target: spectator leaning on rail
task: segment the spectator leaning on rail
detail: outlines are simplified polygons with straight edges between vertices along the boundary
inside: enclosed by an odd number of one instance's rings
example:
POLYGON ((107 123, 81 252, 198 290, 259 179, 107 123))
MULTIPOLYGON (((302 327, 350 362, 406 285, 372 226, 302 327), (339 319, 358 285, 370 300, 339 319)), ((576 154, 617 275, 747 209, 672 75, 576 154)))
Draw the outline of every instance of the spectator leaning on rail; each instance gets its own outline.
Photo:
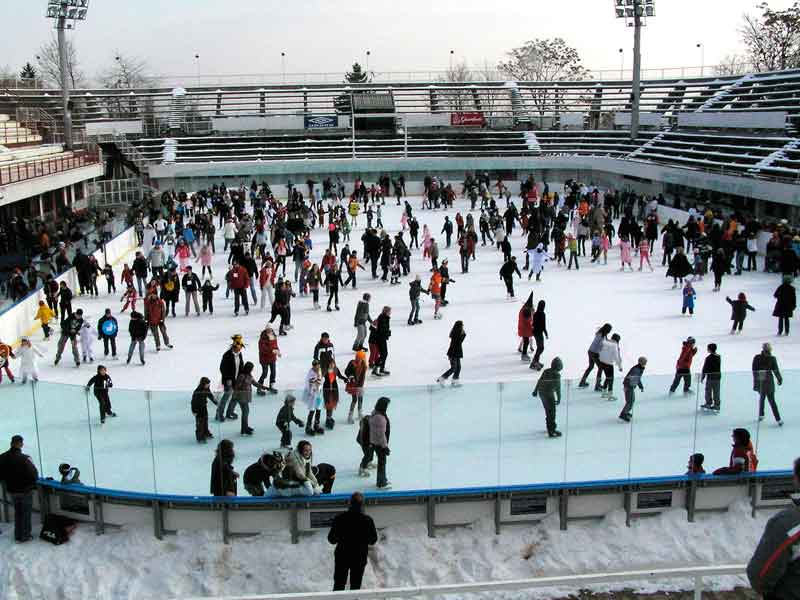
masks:
POLYGON ((377 543, 377 532, 372 518, 363 513, 364 497, 360 492, 356 492, 351 495, 349 510, 336 516, 328 535, 328 541, 336 546, 335 552, 334 591, 344 590, 349 576, 351 590, 359 590, 367 562, 368 547, 377 543))
MULTIPOLYGON (((792 497, 792 505, 771 518, 768 522, 761 539, 747 567, 748 578, 754 590, 761 594, 765 600, 800 600, 800 494, 794 493, 792 497)), ((796 489, 800 489, 800 457, 794 461, 794 484, 796 489)))

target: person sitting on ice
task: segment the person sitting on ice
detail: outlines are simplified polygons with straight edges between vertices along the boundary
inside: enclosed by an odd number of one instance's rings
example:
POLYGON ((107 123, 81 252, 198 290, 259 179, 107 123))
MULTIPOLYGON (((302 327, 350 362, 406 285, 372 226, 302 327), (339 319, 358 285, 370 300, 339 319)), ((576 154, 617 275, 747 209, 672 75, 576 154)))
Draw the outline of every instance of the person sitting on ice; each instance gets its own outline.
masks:
POLYGON ((271 487, 271 480, 279 476, 282 472, 286 465, 284 457, 280 452, 264 453, 257 461, 246 468, 243 474, 243 481, 246 491, 252 496, 264 496, 266 491, 268 493, 271 487))
POLYGON ((280 496, 312 496, 322 494, 322 489, 312 469, 313 449, 311 443, 306 440, 301 440, 297 445, 296 449, 288 454, 286 458, 286 465, 279 476, 273 479, 276 494, 280 496))
POLYGON ((737 428, 732 431, 733 445, 730 457, 729 466, 716 469, 713 473, 715 475, 733 475, 750 472, 755 472, 757 469, 758 461, 751 441, 751 437, 749 431, 743 428, 737 428))

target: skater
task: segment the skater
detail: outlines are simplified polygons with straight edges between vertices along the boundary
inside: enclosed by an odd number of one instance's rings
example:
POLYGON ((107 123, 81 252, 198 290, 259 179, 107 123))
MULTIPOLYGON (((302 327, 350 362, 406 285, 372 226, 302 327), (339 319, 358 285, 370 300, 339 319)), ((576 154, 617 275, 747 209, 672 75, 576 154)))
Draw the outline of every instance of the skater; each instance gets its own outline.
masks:
POLYGON ((207 309, 212 317, 214 312, 213 299, 213 293, 219 289, 219 284, 213 284, 209 278, 206 278, 201 288, 202 304, 202 309, 204 314, 207 309))
POLYGON ((330 338, 329 332, 322 332, 319 340, 315 346, 313 352, 313 359, 319 361, 320 365, 320 369, 323 374, 327 372, 329 364, 334 360, 335 354, 334 345, 330 338))
POLYGON ((118 416, 112 410, 109 394, 109 390, 113 387, 113 382, 108 374, 105 366, 99 365, 97 368, 97 373, 86 383, 86 391, 93 389, 94 396, 98 400, 101 424, 105 423, 106 416, 114 417, 118 416))
POLYGON ((597 372, 594 391, 601 391, 600 381, 602 374, 602 370, 599 363, 599 355, 603 344, 612 330, 611 324, 607 323, 598 329, 588 351, 589 364, 582 377, 579 383, 579 388, 588 387, 587 378, 594 368, 597 367, 597 372))
POLYGON ((682 292, 683 298, 682 310, 682 314, 686 314, 687 310, 691 316, 694 312, 694 305, 696 294, 691 281, 687 280, 685 284, 682 292))
POLYGON ((63 354, 66 345, 69 340, 71 347, 76 368, 79 367, 81 362, 78 350, 78 338, 83 322, 83 313, 82 309, 78 309, 75 313, 67 313, 65 317, 62 312, 61 333, 57 346, 57 353, 55 358, 54 365, 58 365, 63 354))
POLYGON ((428 291, 434 303, 434 314, 433 316, 434 320, 442 319, 439 310, 441 302, 442 277, 438 269, 434 269, 429 282, 428 291))
POLYGON ((260 307, 262 311, 266 309, 268 299, 270 308, 274 301, 274 281, 276 274, 271 257, 267 256, 264 260, 261 268, 259 272, 259 286, 261 291, 260 302, 260 307))
POLYGON ((391 307, 385 305, 376 322, 376 343, 379 354, 372 373, 377 376, 387 376, 391 373, 385 369, 388 355, 388 340, 391 335, 390 323, 391 315, 391 307))
POLYGON ((198 293, 201 288, 201 283, 199 278, 192 270, 192 266, 187 266, 186 271, 182 279, 182 288, 184 292, 185 300, 185 317, 189 317, 190 307, 190 302, 193 302, 195 310, 197 316, 200 316, 200 307, 198 301, 198 293))
POLYGON ((103 317, 99 319, 97 327, 98 335, 98 339, 103 340, 104 353, 104 357, 108 357, 110 347, 112 360, 116 360, 117 356, 116 339, 119 329, 117 320, 112 314, 110 308, 105 309, 103 317))
POLYGON ((772 347, 770 343, 764 343, 762 347, 762 352, 754 357, 752 362, 753 382, 753 390, 759 393, 759 421, 763 420, 765 416, 765 399, 768 401, 776 422, 781 427, 783 424, 775 398, 775 382, 776 378, 779 386, 782 385, 783 378, 779 370, 776 358, 772 354, 772 347))
POLYGON ((546 304, 544 300, 540 300, 537 305, 537 308, 533 315, 532 321, 533 323, 532 333, 536 346, 536 350, 530 368, 534 370, 540 370, 544 367, 539 360, 544 350, 544 338, 549 339, 549 334, 547 330, 545 308, 546 304))
POLYGON ((2 383, 3 370, 6 374, 12 384, 15 382, 15 378, 10 368, 10 363, 11 359, 17 358, 10 345, 5 344, 0 340, 0 383, 2 383))
POLYGON ((506 299, 514 299, 513 276, 515 272, 521 279, 521 273, 517 265, 516 257, 512 256, 510 260, 504 263, 499 272, 501 280, 505 283, 507 294, 506 299))
POLYGON ((258 497, 262 497, 266 495, 275 479, 280 476, 285 466, 285 460, 283 456, 280 452, 264 453, 257 461, 246 468, 243 475, 243 481, 245 489, 251 496, 258 497))
POLYGON ((409 283, 409 295, 411 307, 407 324, 411 326, 422 323, 419 317, 420 303, 419 305, 420 294, 423 293, 430 295, 429 290, 421 288, 421 280, 420 275, 417 274, 412 282, 409 283))
POLYGON ((682 284, 685 277, 692 273, 692 267, 684 253, 683 248, 679 246, 676 251, 676 254, 670 260, 666 276, 673 278, 673 284, 672 289, 677 289, 679 281, 682 284))
POLYGON ((145 304, 144 311, 145 320, 149 329, 153 336, 155 343, 157 353, 161 348, 161 340, 162 336, 166 347, 172 349, 173 345, 170 342, 166 327, 165 320, 167 309, 166 304, 154 292, 147 297, 145 304))
POLYGON ((340 271, 335 263, 331 265, 331 266, 325 278, 324 284, 328 292, 327 312, 332 312, 331 303, 333 300, 336 310, 340 310, 339 303, 339 285, 343 284, 340 271))
POLYGON ((740 291, 735 302, 728 297, 726 297, 726 301, 731 305, 731 321, 733 322, 730 334, 732 335, 738 332, 741 333, 744 321, 747 315, 747 310, 755 311, 755 308, 750 305, 747 301, 746 295, 740 291))
POLYGON ((568 270, 571 270, 574 261, 574 263, 576 270, 579 270, 578 256, 578 243, 576 239, 572 233, 567 233, 567 246, 569 250, 568 270))
POLYGON ((649 240, 644 238, 640 240, 638 247, 639 251, 640 265, 638 270, 642 272, 644 263, 646 262, 651 272, 655 271, 650 262, 650 255, 652 247, 653 240, 647 241, 649 240))
POLYGON ((676 390, 682 378, 684 385, 684 394, 688 394, 692 393, 691 387, 691 376, 690 372, 692 360, 698 350, 696 347, 694 338, 690 336, 683 342, 681 351, 676 364, 676 372, 672 383, 669 389, 669 393, 673 394, 676 390))
POLYGON ((144 351, 144 345, 148 330, 147 323, 142 314, 134 311, 130 316, 129 328, 128 329, 131 340, 126 364, 130 364, 135 348, 138 346, 140 361, 142 366, 145 366, 144 351))
POLYGON ((280 442, 281 448, 292 449, 292 439, 291 424, 294 423, 299 427, 303 427, 303 421, 295 416, 294 412, 294 408, 296 400, 295 396, 291 394, 287 394, 284 400, 284 404, 279 411, 276 420, 276 426, 281 433, 281 440, 280 442))
POLYGON ((549 258, 543 244, 539 243, 536 247, 536 249, 528 252, 530 259, 531 266, 528 277, 528 281, 534 274, 536 277, 536 281, 538 282, 544 269, 545 263, 549 261, 549 258))
POLYGON ((171 313, 174 318, 176 316, 175 311, 176 306, 179 299, 180 289, 180 280, 175 267, 173 265, 161 279, 161 291, 160 296, 166 305, 166 309, 164 313, 165 318, 171 313))
POLYGON ((454 324, 449 335, 450 340, 447 355, 450 365, 449 369, 442 374, 436 381, 443 387, 446 380, 452 375, 453 379, 451 384, 453 388, 461 385, 459 381, 461 370, 461 360, 463 357, 463 342, 466 336, 462 320, 457 320, 454 324))
POLYGON ((733 444, 728 467, 724 467, 717 469, 712 473, 715 475, 737 475, 741 473, 757 472, 758 460, 753 447, 750 434, 748 430, 743 428, 735 428, 732 433, 733 444))
POLYGON ((322 378, 319 360, 312 360, 312 365, 305 377, 304 391, 303 394, 308 411, 305 431, 307 435, 312 436, 319 434, 324 434, 325 430, 320 427, 320 410, 321 404, 320 389, 322 382, 322 378))
POLYGON ((598 362, 605 376, 605 380, 601 388, 602 392, 602 397, 612 401, 617 400, 613 394, 614 372, 615 363, 620 372, 622 372, 622 362, 619 344, 621 337, 616 333, 612 335, 610 340, 603 341, 602 346, 600 350, 598 362))
POLYGON ((334 591, 344 591, 349 576, 351 590, 360 590, 364 571, 368 561, 368 547, 374 545, 378 539, 377 532, 372 518, 364 514, 364 497, 360 492, 354 492, 351 497, 348 511, 340 514, 335 517, 328 535, 328 542, 335 545, 334 591))
POLYGON ((776 300, 775 306, 773 312, 773 316, 778 318, 778 336, 784 335, 788 336, 790 331, 790 320, 796 307, 796 291, 792 284, 792 276, 784 275, 782 284, 776 290, 773 295, 776 300))
POLYGON ((369 302, 372 296, 368 293, 364 293, 357 305, 354 320, 354 326, 357 330, 356 338, 353 344, 353 351, 365 350, 364 343, 366 339, 368 331, 367 322, 372 326, 373 321, 369 314, 369 302))
POLYGON ((339 398, 339 391, 337 379, 342 379, 346 384, 349 380, 340 372, 333 357, 328 364, 327 370, 323 371, 322 394, 326 414, 325 429, 331 430, 334 429, 335 423, 333 416, 334 412, 338 406, 339 398))
POLYGON ((206 377, 201 377, 198 385, 193 393, 191 401, 191 411, 195 418, 195 433, 197 442, 205 444, 208 440, 214 437, 209 428, 208 401, 211 401, 214 405, 218 405, 210 388, 211 380, 206 377))
POLYGON ((129 284, 126 290, 121 297, 120 301, 124 303, 121 313, 125 313, 126 310, 130 307, 132 312, 136 310, 136 304, 138 300, 138 294, 136 290, 132 284, 129 284))
POLYGON ((518 316, 518 335, 521 339, 521 347, 517 350, 522 353, 521 358, 522 362, 527 362, 531 359, 528 354, 528 348, 530 343, 530 339, 533 335, 533 314, 532 310, 533 294, 531 293, 529 297, 520 310, 518 316))
POLYGON ((52 309, 46 305, 44 301, 39 301, 37 312, 34 319, 40 321, 45 340, 49 340, 52 332, 51 328, 49 324, 56 316, 52 309))
POLYGON ((241 417, 241 424, 240 433, 244 436, 250 436, 254 433, 254 429, 249 426, 249 407, 252 400, 252 387, 265 392, 266 388, 255 380, 252 373, 255 365, 251 362, 246 362, 240 370, 234 383, 233 390, 233 398, 240 407, 241 417))
POLYGON ((222 356, 219 368, 223 387, 223 394, 217 406, 215 418, 216 422, 222 422, 226 420, 235 420, 238 416, 234 411, 236 406, 232 400, 234 384, 244 364, 242 353, 245 346, 242 336, 239 333, 231 337, 232 342, 230 347, 222 356))
POLYGON ((235 497, 237 494, 237 481, 240 475, 234 470, 233 463, 235 456, 234 445, 232 441, 227 439, 222 439, 218 445, 211 468, 210 487, 210 492, 212 496, 220 496, 235 497))
POLYGON ((728 257, 727 257, 723 248, 719 248, 715 253, 712 259, 711 268, 714 275, 714 286, 713 291, 720 291, 722 280, 724 275, 730 273, 730 266, 728 257))
POLYGON ((20 347, 17 353, 17 357, 20 361, 20 368, 21 384, 26 384, 29 378, 34 382, 38 382, 39 378, 38 364, 37 357, 41 358, 45 356, 37 347, 33 345, 28 337, 21 338, 20 347))
POLYGON ((625 271, 626 264, 632 273, 633 270, 632 263, 632 256, 631 245, 627 237, 628 236, 620 236, 620 248, 621 266, 620 271, 625 271))
POLYGON ((708 354, 705 358, 701 373, 701 383, 705 381, 705 401, 703 408, 720 412, 721 358, 717 351, 717 346, 714 342, 707 345, 708 354))
MULTIPOLYGON (((377 488, 380 490, 387 490, 391 489, 391 483, 387 480, 386 467, 387 458, 390 453, 389 445, 390 433, 390 421, 387 415, 387 411, 390 400, 388 397, 380 397, 377 401, 374 409, 369 421, 369 427, 370 443, 372 451, 377 455, 378 462, 377 469, 377 488)), ((365 470, 370 461, 366 461, 366 456, 362 461, 361 468, 365 470)))
POLYGON ((561 432, 557 430, 556 417, 556 406, 561 402, 561 384, 560 373, 563 369, 563 362, 559 357, 555 357, 551 362, 551 367, 543 371, 532 393, 533 397, 540 397, 545 413, 546 427, 548 436, 552 438, 562 436, 561 432))
POLYGON ((82 357, 84 363, 89 362, 94 362, 93 349, 93 342, 98 333, 87 321, 83 321, 79 335, 82 357))
POLYGON ((354 412, 357 408, 358 421, 360 422, 363 417, 363 403, 364 387, 368 366, 366 360, 366 354, 364 350, 357 350, 355 357, 347 365, 344 372, 347 382, 345 390, 351 397, 351 402, 348 414, 347 423, 354 424, 354 412))
POLYGON ((244 310, 246 316, 249 314, 249 306, 248 302, 247 291, 250 287, 250 277, 247 269, 234 260, 232 264, 232 268, 229 274, 229 285, 234 294, 234 316, 238 317, 240 308, 240 302, 244 310))
POLYGON ((647 364, 647 357, 639 357, 636 365, 631 368, 623 380, 623 388, 625 400, 625 404, 619 416, 622 421, 630 422, 632 418, 632 410, 635 403, 635 398, 636 388, 643 392, 642 376, 647 364))
MULTIPOLYGON (((277 338, 271 326, 268 323, 260 334, 259 343, 259 361, 262 371, 258 383, 262 385, 269 375, 269 382, 266 391, 276 395, 277 391, 274 386, 276 379, 276 364, 277 360, 281 355, 278 345, 277 338)), ((259 390, 258 395, 263 395, 266 393, 259 390)))

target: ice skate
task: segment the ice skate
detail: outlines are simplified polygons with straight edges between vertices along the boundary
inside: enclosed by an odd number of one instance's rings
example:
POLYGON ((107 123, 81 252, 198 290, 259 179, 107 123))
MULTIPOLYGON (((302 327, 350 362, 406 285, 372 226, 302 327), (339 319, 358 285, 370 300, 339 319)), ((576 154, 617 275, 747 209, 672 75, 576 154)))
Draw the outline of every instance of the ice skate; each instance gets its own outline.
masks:
POLYGON ((607 397, 605 398, 609 401, 616 401, 619 399, 611 393, 608 393, 607 397))
POLYGON ((327 417, 325 423, 325 428, 329 430, 335 429, 334 428, 335 424, 335 420, 331 417, 327 417))
POLYGON ((548 432, 548 436, 551 438, 555 438, 563 436, 561 432, 557 430, 552 430, 554 431, 548 432))
POLYGON ((456 388, 461 387, 462 384, 457 380, 453 380, 451 383, 451 387, 452 387, 456 388))
POLYGON ((782 420, 778 420, 777 423, 778 426, 781 427, 784 425, 784 421, 782 420))
POLYGON ((522 354, 521 356, 521 360, 524 362, 529 362, 530 360, 530 358, 528 354, 522 354))
POLYGON ((358 476, 366 478, 370 476, 370 474, 368 470, 363 468, 359 468, 358 476))
POLYGON ((383 491, 391 490, 392 486, 391 482, 387 482, 382 485, 377 486, 377 489, 383 491))
POLYGON ((348 424, 354 424, 353 414, 353 410, 351 409, 348 414, 347 421, 348 424))
POLYGON ((445 380, 441 377, 437 377, 436 382, 441 388, 445 387, 445 380))

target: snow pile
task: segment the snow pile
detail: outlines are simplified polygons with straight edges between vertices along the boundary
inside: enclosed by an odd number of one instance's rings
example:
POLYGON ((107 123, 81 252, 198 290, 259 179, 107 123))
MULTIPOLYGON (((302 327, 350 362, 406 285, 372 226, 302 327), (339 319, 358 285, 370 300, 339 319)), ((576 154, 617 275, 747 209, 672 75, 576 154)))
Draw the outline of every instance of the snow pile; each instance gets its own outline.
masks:
MULTIPOLYGON (((611 512, 602 522, 573 522, 567 532, 560 531, 557 516, 535 526, 507 527, 501 536, 495 536, 492 522, 482 520, 471 527, 440 532, 435 540, 428 538, 423 524, 383 529, 378 545, 372 550, 364 581, 364 588, 461 583, 641 569, 746 563, 770 514, 762 511, 751 519, 747 502, 741 500, 726 513, 700 516, 695 524, 687 523, 685 511, 673 510, 656 517, 641 519, 626 528, 624 511, 611 512)), ((302 539, 298 545, 289 544, 288 535, 252 537, 225 546, 216 533, 179 534, 159 542, 148 528, 123 530, 96 536, 91 525, 82 525, 68 544, 58 547, 40 542, 15 546, 7 534, 0 536, 0 549, 5 559, 0 564, 0 597, 10 600, 47 598, 76 599, 143 600, 203 596, 328 591, 332 586, 333 554, 324 531, 302 539)), ((643 582, 592 587, 596 592, 627 588, 648 592, 688 589, 689 581, 643 582)), ((493 596, 519 599, 563 597, 577 590, 566 588, 493 596)), ((706 582, 709 587, 720 590, 747 584, 742 577, 724 577, 706 582)))

